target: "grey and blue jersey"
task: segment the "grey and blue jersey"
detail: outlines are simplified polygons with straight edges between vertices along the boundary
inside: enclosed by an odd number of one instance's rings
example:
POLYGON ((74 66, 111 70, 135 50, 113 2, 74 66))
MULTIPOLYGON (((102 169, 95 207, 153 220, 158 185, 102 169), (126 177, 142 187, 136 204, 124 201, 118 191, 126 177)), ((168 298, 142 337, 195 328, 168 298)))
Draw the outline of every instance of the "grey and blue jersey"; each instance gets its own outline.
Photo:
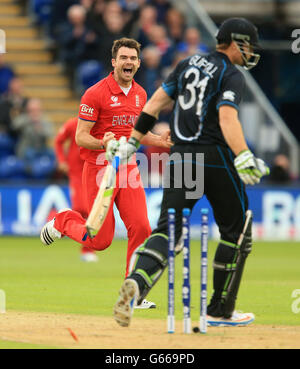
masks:
POLYGON ((245 84, 244 77, 240 71, 233 65, 225 54, 218 52, 214 52, 208 55, 194 55, 178 63, 174 71, 170 74, 162 85, 163 90, 175 101, 172 121, 170 125, 172 141, 176 143, 211 144, 219 144, 227 146, 219 124, 219 108, 223 105, 229 105, 238 110, 242 97, 245 84))

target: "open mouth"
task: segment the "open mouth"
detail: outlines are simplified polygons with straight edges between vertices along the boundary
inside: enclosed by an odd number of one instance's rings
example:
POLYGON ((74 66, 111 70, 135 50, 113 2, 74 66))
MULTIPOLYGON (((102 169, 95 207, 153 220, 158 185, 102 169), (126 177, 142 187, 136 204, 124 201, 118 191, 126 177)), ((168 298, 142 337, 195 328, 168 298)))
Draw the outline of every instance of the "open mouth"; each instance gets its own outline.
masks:
POLYGON ((123 70, 124 74, 128 76, 132 75, 133 69, 131 68, 123 68, 123 70))

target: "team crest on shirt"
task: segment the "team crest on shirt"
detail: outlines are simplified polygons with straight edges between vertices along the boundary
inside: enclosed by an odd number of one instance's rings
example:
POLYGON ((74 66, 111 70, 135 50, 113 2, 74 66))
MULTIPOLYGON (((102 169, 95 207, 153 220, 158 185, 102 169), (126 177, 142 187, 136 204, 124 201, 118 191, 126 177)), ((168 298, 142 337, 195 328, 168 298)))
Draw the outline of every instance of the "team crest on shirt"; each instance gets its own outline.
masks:
POLYGON ((136 95, 136 107, 139 107, 140 106, 140 102, 139 95, 136 95))
POLYGON ((112 96, 111 99, 113 102, 113 103, 109 105, 112 107, 120 106, 121 104, 122 103, 118 102, 118 97, 116 96, 112 96))
POLYGON ((223 94, 223 99, 226 100, 234 101, 235 99, 235 92, 228 90, 229 91, 225 91, 223 94))

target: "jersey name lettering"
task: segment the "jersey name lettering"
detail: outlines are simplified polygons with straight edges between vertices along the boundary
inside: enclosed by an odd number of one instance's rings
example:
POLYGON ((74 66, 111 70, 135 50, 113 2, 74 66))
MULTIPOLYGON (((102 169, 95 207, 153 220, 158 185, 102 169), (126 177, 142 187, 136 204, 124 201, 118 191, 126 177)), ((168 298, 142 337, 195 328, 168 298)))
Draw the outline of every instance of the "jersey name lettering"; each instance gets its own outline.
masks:
POLYGON ((190 65, 193 65, 199 68, 203 68, 202 70, 205 74, 209 75, 210 78, 212 78, 214 74, 218 69, 219 68, 212 63, 210 61, 209 63, 207 59, 198 55, 196 55, 192 57, 189 62, 190 65))
POLYGON ((123 125, 128 125, 135 126, 138 116, 133 115, 127 116, 129 115, 121 115, 119 116, 113 116, 112 122, 112 126, 123 125))

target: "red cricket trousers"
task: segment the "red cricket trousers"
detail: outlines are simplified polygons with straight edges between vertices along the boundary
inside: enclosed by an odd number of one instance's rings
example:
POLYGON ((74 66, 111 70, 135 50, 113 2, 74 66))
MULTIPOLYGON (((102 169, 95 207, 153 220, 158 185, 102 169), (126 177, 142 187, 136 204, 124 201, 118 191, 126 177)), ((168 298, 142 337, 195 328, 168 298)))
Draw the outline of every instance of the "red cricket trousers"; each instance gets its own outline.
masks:
MULTIPOLYGON (((96 236, 92 239, 88 237, 85 226, 85 220, 79 212, 72 210, 57 214, 54 226, 59 232, 77 242, 91 249, 99 251, 105 249, 111 245, 114 236, 115 226, 115 220, 113 210, 113 204, 115 203, 127 230, 128 242, 126 265, 126 276, 128 276, 130 259, 135 249, 143 243, 146 238, 150 236, 151 230, 148 218, 145 192, 143 188, 139 172, 136 164, 134 165, 122 165, 119 169, 116 180, 116 187, 113 194, 113 198, 106 218, 101 229, 96 236)), ((83 194, 83 198, 87 206, 88 213, 90 212, 97 194, 106 166, 104 165, 94 165, 85 161, 82 174, 83 194)))
MULTIPOLYGON (((82 171, 79 172, 77 171, 73 173, 72 170, 69 175, 69 183, 70 195, 72 207, 73 210, 79 212, 82 216, 82 217, 86 219, 88 215, 87 211, 86 202, 84 199, 84 196, 82 188, 83 188, 82 183, 82 171)), ((94 251, 84 245, 82 245, 81 248, 81 252, 82 254, 88 252, 92 252, 94 251)))

